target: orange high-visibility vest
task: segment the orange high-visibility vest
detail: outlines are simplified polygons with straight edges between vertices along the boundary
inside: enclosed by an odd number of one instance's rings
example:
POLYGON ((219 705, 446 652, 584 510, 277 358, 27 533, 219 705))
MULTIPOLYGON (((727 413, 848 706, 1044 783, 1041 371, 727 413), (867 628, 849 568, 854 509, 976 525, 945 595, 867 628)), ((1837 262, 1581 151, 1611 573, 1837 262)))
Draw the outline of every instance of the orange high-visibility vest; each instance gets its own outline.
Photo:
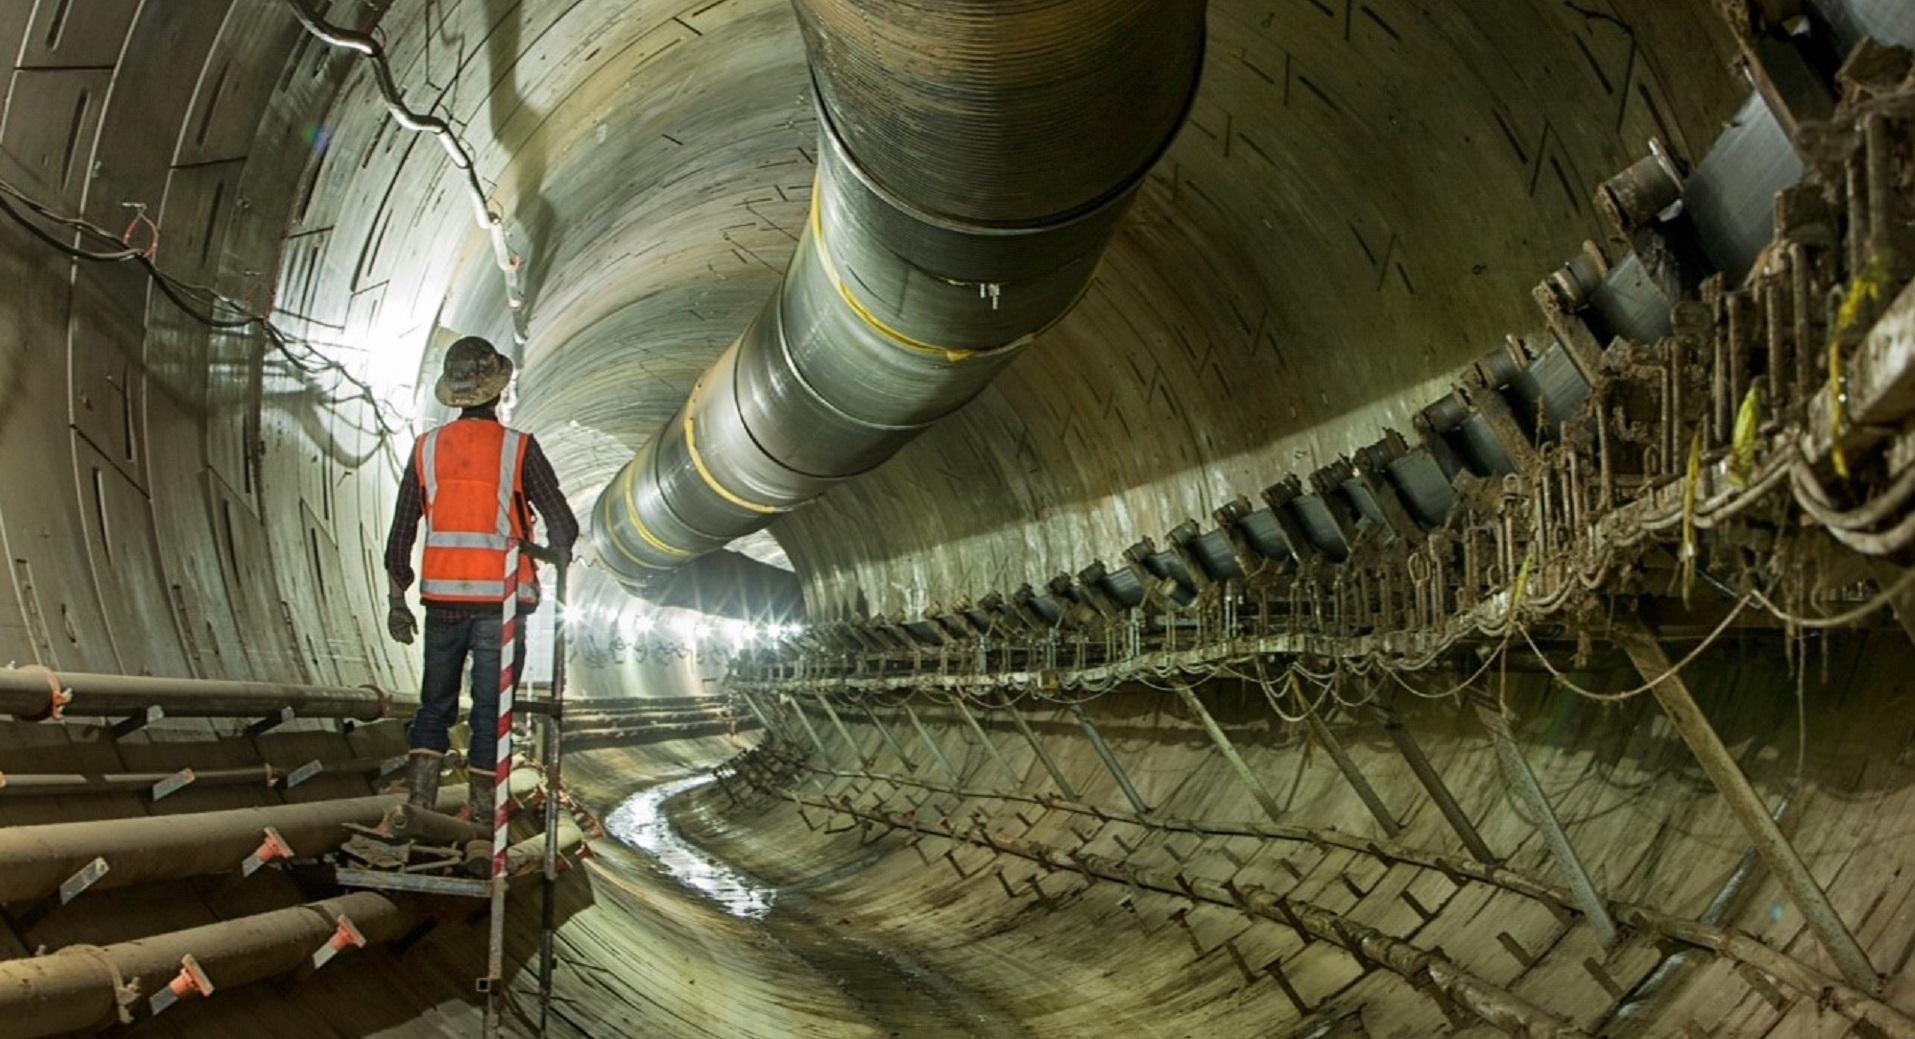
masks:
MULTIPOLYGON (((499 605, 504 599, 507 550, 516 542, 529 542, 533 536, 531 516, 524 506, 522 471, 528 437, 523 433, 485 419, 464 419, 433 429, 421 438, 413 460, 425 498, 425 532, 420 591, 425 602, 499 605)), ((517 600, 528 607, 538 601, 535 560, 520 552, 517 600)))

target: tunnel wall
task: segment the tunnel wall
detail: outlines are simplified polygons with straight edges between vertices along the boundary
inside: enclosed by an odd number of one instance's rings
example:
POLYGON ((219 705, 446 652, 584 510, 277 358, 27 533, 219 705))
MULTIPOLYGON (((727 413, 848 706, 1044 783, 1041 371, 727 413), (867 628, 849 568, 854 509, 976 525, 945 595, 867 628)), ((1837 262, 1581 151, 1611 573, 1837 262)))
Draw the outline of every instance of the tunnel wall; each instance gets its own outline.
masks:
MULTIPOLYGON (((258 335, 214 330, 181 314, 133 264, 69 263, 10 221, 0 224, 0 275, 8 286, 0 316, 0 484, 8 595, 0 598, 0 658, 71 670, 409 686, 414 666, 364 621, 384 614, 377 565, 397 462, 410 445, 377 437, 370 410, 349 385, 300 354, 277 353, 258 335)), ((337 91, 343 66, 299 42, 295 25, 272 5, 222 2, 110 3, 10 3, 0 15, 0 40, 14 56, 0 141, 0 176, 37 200, 118 232, 137 203, 159 228, 153 262, 181 281, 208 286, 251 307, 323 308, 339 323, 324 334, 364 351, 353 333, 374 300, 345 293, 326 299, 314 251, 354 207, 351 197, 312 190, 324 160, 345 149, 316 117, 337 91)), ((133 226, 128 238, 145 244, 151 232, 133 226)))
MULTIPOLYGON (((1270 890, 1419 945, 1596 1035, 1687 1036, 1693 1026, 1722 1035, 1844 1035, 1848 1023, 1814 1000, 1753 984, 1724 957, 1697 960, 1628 1031, 1600 1030, 1618 998, 1606 986, 1634 992, 1667 951, 1639 927, 1605 950, 1582 919, 1512 892, 1341 847, 1160 831, 1126 822, 1131 805, 1063 705, 1026 695, 1015 703, 1088 812, 1045 805, 1059 790, 1003 709, 970 704, 1013 774, 1004 773, 955 710, 933 693, 910 700, 961 779, 945 771, 890 703, 873 704, 895 747, 845 698, 836 707, 859 750, 853 754, 815 703, 806 707, 826 747, 821 753, 789 714, 773 744, 810 766, 753 794, 743 778, 729 782, 744 805, 714 787, 675 809, 674 818, 725 861, 808 892, 954 981, 996 993, 1000 1009, 1041 1035, 1093 1035, 1172 1022, 1194 1034, 1504 1035, 1467 1015, 1448 1021, 1436 996, 1323 940, 1304 949, 1291 928, 1171 893, 1080 876, 1074 853, 1134 870, 1270 890), (1048 847, 1049 864, 992 848, 990 840, 1048 847), (1313 1032, 1353 1016, 1370 1031, 1313 1032), (891 825, 853 816, 841 808, 891 814, 891 825), (964 788, 971 796, 942 795, 923 785, 964 788), (1285 983, 1302 996, 1308 1015, 1287 999, 1285 983)), ((1770 808, 1786 805, 1784 828, 1888 982, 1882 998, 1900 1006, 1910 997, 1905 962, 1915 931, 1897 875, 1912 850, 1901 813, 1911 794, 1901 680, 1915 654, 1900 630, 1840 634, 1789 663, 1776 645, 1717 645, 1686 675, 1695 695, 1770 808)), ((1532 672, 1489 680, 1508 705, 1519 745, 1603 896, 1697 919, 1750 853, 1746 835, 1651 697, 1604 705, 1579 698, 1532 672)), ((1251 769, 1277 797, 1281 823, 1467 859, 1464 847, 1370 712, 1389 702, 1504 867, 1561 889, 1566 884, 1529 809, 1512 792, 1478 720, 1462 697, 1420 698, 1385 678, 1375 687, 1351 676, 1333 694, 1356 707, 1341 710, 1317 687, 1335 735, 1403 828, 1392 842, 1307 728, 1278 719, 1255 684, 1218 679, 1198 691, 1251 769)), ((1244 826, 1272 821, 1172 693, 1133 685, 1085 705, 1158 822, 1244 826)), ((1758 866, 1722 920, 1834 977, 1838 972, 1772 875, 1758 866)), ((1629 689, 1633 674, 1577 674, 1597 689, 1629 689)), ((1449 684, 1433 677, 1411 683, 1430 694, 1449 684)))

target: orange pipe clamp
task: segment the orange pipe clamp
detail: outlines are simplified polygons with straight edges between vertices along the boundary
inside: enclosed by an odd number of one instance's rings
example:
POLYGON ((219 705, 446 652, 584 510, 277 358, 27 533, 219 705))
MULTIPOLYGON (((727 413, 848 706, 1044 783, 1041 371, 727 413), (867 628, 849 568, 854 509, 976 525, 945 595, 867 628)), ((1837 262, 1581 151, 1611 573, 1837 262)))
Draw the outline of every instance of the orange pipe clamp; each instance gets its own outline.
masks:
POLYGON ((242 862, 242 877, 249 877, 269 862, 288 861, 293 857, 293 851, 276 829, 272 827, 266 827, 263 831, 264 839, 259 847, 242 862))
POLYGON ((210 996, 215 990, 215 986, 194 958, 189 954, 182 957, 180 972, 167 985, 156 992, 149 1001, 149 1012, 155 1016, 183 999, 210 996))

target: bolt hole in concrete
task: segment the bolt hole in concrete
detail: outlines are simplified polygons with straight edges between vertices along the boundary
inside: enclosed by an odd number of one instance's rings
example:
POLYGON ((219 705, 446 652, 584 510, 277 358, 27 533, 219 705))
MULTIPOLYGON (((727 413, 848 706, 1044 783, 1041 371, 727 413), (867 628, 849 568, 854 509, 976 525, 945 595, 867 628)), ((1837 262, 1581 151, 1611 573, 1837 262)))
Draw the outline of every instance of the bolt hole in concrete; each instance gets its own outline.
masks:
POLYGON ((613 838, 656 862, 673 880, 726 913, 754 927, 760 940, 784 950, 835 986, 866 1017, 864 1022, 879 1035, 909 1037, 969 1036, 1013 1039, 1035 1035, 983 993, 967 989, 903 953, 850 930, 829 905, 789 888, 778 888, 714 857, 685 836, 670 820, 666 803, 695 794, 715 781, 707 774, 669 779, 632 794, 605 818, 606 829, 613 838))

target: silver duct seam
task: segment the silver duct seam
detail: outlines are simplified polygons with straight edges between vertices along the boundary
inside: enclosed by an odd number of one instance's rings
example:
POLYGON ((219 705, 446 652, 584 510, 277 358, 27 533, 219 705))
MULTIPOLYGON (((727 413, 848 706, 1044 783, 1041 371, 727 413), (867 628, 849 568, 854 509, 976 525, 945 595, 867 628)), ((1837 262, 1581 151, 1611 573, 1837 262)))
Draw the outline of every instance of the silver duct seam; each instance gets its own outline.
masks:
POLYGON ((879 464, 922 430, 967 403, 1082 295, 1133 194, 1181 126, 1197 86, 1204 44, 1204 0, 949 0, 931 10, 886 0, 798 0, 822 131, 810 217, 780 287, 739 338, 699 379, 682 408, 614 479, 594 506, 593 538, 600 562, 632 592, 879 464))

